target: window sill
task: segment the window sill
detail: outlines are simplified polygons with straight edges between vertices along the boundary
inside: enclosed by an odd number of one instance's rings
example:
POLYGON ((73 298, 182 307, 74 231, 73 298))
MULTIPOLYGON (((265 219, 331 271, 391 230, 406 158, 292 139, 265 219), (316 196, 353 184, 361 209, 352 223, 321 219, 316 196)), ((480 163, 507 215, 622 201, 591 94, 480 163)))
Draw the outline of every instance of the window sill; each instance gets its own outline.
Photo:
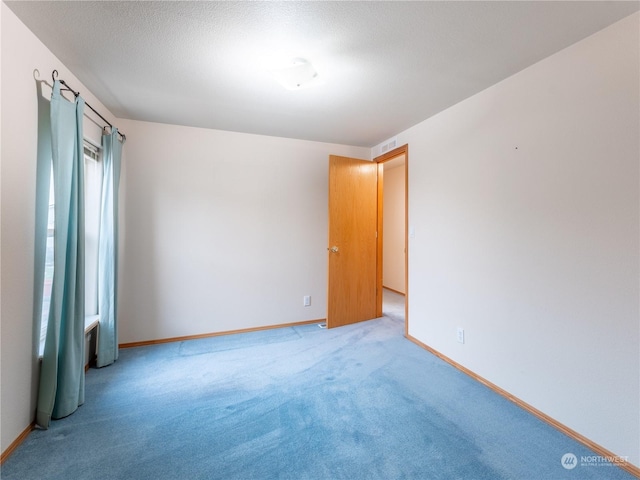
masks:
MULTIPOLYGON (((87 335, 99 326, 99 315, 86 315, 85 318, 85 335, 87 335)), ((41 360, 43 355, 44 347, 44 342, 40 346, 39 359, 41 360)))
POLYGON ((85 316, 85 334, 87 334, 88 333, 99 325, 99 315, 87 315, 89 316, 85 316))

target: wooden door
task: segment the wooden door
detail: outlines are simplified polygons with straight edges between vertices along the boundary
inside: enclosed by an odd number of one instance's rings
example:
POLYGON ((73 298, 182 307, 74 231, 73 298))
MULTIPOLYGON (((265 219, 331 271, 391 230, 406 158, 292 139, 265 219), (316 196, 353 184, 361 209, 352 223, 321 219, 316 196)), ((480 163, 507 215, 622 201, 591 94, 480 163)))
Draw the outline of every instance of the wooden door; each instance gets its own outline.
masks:
POLYGON ((327 327, 331 328, 376 318, 377 292, 377 181, 378 164, 375 162, 331 155, 329 159, 329 206, 328 287, 327 327))

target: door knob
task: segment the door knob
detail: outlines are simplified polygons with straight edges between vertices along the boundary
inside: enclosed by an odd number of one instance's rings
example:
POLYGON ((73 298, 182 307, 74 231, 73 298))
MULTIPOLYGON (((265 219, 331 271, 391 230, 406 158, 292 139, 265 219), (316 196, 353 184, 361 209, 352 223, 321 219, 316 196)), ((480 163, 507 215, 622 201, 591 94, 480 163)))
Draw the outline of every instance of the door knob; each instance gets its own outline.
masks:
POLYGON ((329 249, 331 253, 338 253, 339 250, 337 246, 333 246, 329 249))

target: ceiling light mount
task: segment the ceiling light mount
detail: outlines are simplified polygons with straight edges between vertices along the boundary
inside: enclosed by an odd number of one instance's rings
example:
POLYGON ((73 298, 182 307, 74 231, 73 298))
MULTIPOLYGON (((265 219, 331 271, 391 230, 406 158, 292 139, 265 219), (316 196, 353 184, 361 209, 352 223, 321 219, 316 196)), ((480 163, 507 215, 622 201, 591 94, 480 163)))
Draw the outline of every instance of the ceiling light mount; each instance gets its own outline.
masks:
POLYGON ((318 79, 318 73, 310 62, 304 58, 296 57, 291 60, 288 64, 280 68, 272 69, 271 72, 275 79, 284 87, 289 90, 300 90, 316 84, 318 79))

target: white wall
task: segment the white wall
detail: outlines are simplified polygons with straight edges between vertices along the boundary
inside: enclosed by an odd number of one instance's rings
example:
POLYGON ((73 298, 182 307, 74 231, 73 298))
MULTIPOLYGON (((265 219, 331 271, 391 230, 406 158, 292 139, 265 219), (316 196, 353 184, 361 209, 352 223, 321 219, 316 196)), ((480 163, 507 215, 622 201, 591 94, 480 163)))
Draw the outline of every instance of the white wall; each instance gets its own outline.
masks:
POLYGON ((383 210, 383 286, 405 294, 405 168, 404 163, 390 168, 384 164, 384 180, 383 187, 384 191, 383 210))
MULTIPOLYGON (((1 296, 0 318, 1 322, 1 426, 1 448, 3 452, 34 419, 38 363, 33 341, 32 315, 33 303, 33 273, 36 153, 37 135, 37 95, 34 69, 39 69, 39 78, 51 82, 51 71, 56 68, 63 79, 82 92, 85 99, 109 119, 114 118, 89 92, 14 15, 3 2, 0 6, 1 14, 1 99, 2 133, 0 174, 1 178, 1 296)), ((93 137, 95 132, 87 122, 84 130, 93 137)))
POLYGON ((132 121, 120 121, 127 135, 123 173, 126 183, 121 190, 126 199, 123 205, 119 341, 123 343, 249 328, 326 318, 328 154, 371 158, 369 149, 246 134, 132 121), (303 295, 312 295, 312 306, 303 308, 303 295))
POLYGON ((399 144, 410 144, 409 225, 416 230, 409 247, 409 334, 613 452, 640 466, 639 235, 639 14, 635 14, 398 135, 399 144), (465 328, 465 344, 455 343, 457 326, 465 328))

